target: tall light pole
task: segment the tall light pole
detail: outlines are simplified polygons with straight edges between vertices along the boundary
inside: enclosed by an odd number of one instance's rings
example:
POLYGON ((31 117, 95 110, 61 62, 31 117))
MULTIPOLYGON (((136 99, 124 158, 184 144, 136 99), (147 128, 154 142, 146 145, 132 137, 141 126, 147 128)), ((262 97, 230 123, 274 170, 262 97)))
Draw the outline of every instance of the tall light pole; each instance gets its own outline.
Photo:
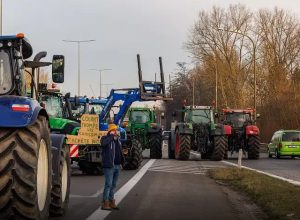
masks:
POLYGON ((77 43, 78 49, 78 96, 80 96, 80 43, 83 43, 95 41, 96 40, 79 40, 81 41, 77 40, 62 40, 65 42, 73 43, 77 43))
POLYGON ((106 83, 107 84, 101 84, 105 86, 106 86, 106 96, 109 96, 108 87, 108 86, 112 86, 114 84, 110 84, 106 83))
POLYGON ((0 28, 0 33, 2 36, 3 32, 3 7, 2 3, 3 5, 3 0, 0 0, 0 5, 1 3, 0 7, 1 15, 0 19, 1 17, 0 28))
POLYGON ((252 38, 249 36, 243 33, 237 31, 222 29, 224 28, 218 28, 219 31, 223 31, 239 34, 246 37, 250 40, 253 45, 253 60, 252 58, 253 66, 254 82, 254 108, 255 112, 254 117, 255 125, 256 123, 256 116, 257 118, 256 109, 256 83, 257 85, 256 80, 256 46, 252 38))
POLYGON ((113 70, 111 69, 89 69, 91 70, 99 72, 100 82, 100 99, 102 96, 102 72, 104 71, 113 70))

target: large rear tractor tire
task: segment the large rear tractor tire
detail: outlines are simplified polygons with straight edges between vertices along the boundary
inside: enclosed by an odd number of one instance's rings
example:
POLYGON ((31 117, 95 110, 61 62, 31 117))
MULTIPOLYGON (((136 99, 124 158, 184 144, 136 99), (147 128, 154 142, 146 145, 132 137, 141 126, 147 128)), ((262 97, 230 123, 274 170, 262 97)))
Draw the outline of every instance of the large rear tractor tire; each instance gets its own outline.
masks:
POLYGON ((175 146, 175 158, 178 160, 188 160, 190 156, 191 146, 191 136, 189 135, 184 134, 180 134, 178 130, 176 131, 175 146))
POLYGON ((42 116, 38 116, 37 120, 33 124, 23 128, 0 128, 0 214, 0 219, 47 219, 49 214, 49 209, 52 178, 52 161, 51 156, 50 133, 47 119, 42 116))
POLYGON ((211 160, 218 161, 219 161, 223 160, 225 153, 225 152, 228 147, 228 142, 227 137, 223 136, 215 136, 214 139, 214 148, 211 156, 211 160))
POLYGON ((140 142, 136 139, 132 139, 131 144, 132 144, 130 149, 129 150, 129 154, 125 159, 125 163, 123 167, 126 170, 134 170, 139 168, 143 158, 142 157, 142 148, 140 142))
POLYGON ((259 136, 250 136, 248 142, 248 159, 259 159, 259 152, 260 144, 260 140, 259 136))
POLYGON ((161 159, 162 157, 162 136, 161 132, 157 132, 159 133, 154 133, 150 135, 149 139, 150 151, 150 158, 153 159, 161 159))
POLYGON ((53 183, 53 185, 51 195, 50 214, 53 216, 63 216, 68 207, 69 196, 70 190, 70 174, 71 172, 70 168, 69 145, 64 145, 63 148, 60 153, 60 174, 59 182, 57 183, 53 183))

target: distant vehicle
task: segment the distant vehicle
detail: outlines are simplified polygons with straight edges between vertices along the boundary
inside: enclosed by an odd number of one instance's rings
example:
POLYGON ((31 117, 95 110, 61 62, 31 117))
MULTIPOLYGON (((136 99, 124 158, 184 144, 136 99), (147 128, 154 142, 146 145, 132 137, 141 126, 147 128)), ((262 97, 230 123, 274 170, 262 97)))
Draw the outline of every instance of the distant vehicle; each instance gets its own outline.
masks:
POLYGON ((300 157, 300 131, 298 130, 278 130, 280 131, 276 131, 272 137, 271 141, 268 145, 269 158, 270 158, 274 155, 278 159, 282 156, 290 156, 293 158, 296 156, 300 157))

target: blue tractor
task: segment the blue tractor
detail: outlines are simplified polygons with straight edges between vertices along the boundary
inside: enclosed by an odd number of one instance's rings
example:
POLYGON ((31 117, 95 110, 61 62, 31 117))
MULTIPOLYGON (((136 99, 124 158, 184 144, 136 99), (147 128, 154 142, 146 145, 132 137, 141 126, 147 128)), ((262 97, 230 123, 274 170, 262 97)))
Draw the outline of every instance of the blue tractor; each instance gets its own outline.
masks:
MULTIPOLYGON (((141 101, 141 102, 148 101, 155 101, 159 100, 166 101, 172 100, 172 98, 168 97, 165 92, 164 76, 162 63, 162 59, 163 58, 159 57, 160 70, 161 76, 161 82, 143 81, 142 74, 140 59, 140 55, 137 55, 138 68, 139 84, 139 88, 112 89, 109 96, 107 97, 107 101, 100 115, 99 122, 100 120, 100 130, 107 130, 107 122, 112 119, 110 114, 112 109, 115 108, 114 111, 119 111, 116 113, 114 113, 113 119, 113 123, 119 125, 121 128, 120 133, 125 156, 125 162, 124 169, 130 170, 139 168, 142 161, 142 152, 144 148, 141 144, 137 135, 130 132, 124 125, 123 120, 130 107, 134 102, 141 101)), ((153 134, 158 134, 157 137, 161 139, 162 133, 162 129, 157 123, 152 129, 153 134)), ((161 152, 161 141, 158 141, 160 150, 161 152)))
POLYGON ((38 53, 32 61, 24 60, 30 58, 33 52, 30 44, 23 34, 19 34, 11 36, 0 36, 0 147, 0 219, 9 219, 13 218, 24 219, 47 219, 49 214, 58 215, 63 215, 68 206, 70 179, 69 150, 65 142, 65 136, 60 134, 51 134, 49 127, 49 117, 46 111, 41 105, 39 101, 38 88, 39 68, 42 67, 52 65, 52 78, 54 82, 61 83, 64 81, 64 57, 60 55, 54 55, 52 62, 41 62, 40 59, 46 56, 46 52, 38 53), (30 88, 26 88, 25 75, 25 71, 29 74, 31 79, 30 88), (30 97, 26 97, 29 93, 30 97))

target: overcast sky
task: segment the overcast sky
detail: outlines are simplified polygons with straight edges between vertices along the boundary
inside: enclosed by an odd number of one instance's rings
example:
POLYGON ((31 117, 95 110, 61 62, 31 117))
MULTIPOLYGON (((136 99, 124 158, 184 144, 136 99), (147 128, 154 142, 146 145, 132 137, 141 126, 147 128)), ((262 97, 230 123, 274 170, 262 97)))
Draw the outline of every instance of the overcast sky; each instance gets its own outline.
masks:
MULTIPOLYGON (((111 68, 112 71, 103 72, 102 83, 113 84, 113 88, 130 87, 138 87, 136 53, 141 54, 143 72, 146 80, 154 80, 155 72, 159 73, 158 57, 163 56, 166 76, 176 70, 176 62, 181 61, 190 62, 189 55, 182 46, 187 39, 188 31, 195 21, 200 10, 210 10, 213 5, 226 7, 230 4, 241 3, 256 11, 261 8, 272 8, 277 7, 286 9, 300 17, 300 0, 188 0, 3 0, 3 34, 15 34, 22 31, 29 39, 33 46, 34 54, 42 50, 48 51, 48 60, 50 60, 53 54, 62 54, 66 56, 65 77, 65 82, 62 89, 77 94, 77 45, 63 42, 62 40, 87 40, 92 39, 97 41, 81 45, 81 93, 91 96, 94 90, 95 95, 99 95, 99 73, 88 69, 95 69, 111 68)), ((107 93, 104 86, 102 94, 107 93)))

